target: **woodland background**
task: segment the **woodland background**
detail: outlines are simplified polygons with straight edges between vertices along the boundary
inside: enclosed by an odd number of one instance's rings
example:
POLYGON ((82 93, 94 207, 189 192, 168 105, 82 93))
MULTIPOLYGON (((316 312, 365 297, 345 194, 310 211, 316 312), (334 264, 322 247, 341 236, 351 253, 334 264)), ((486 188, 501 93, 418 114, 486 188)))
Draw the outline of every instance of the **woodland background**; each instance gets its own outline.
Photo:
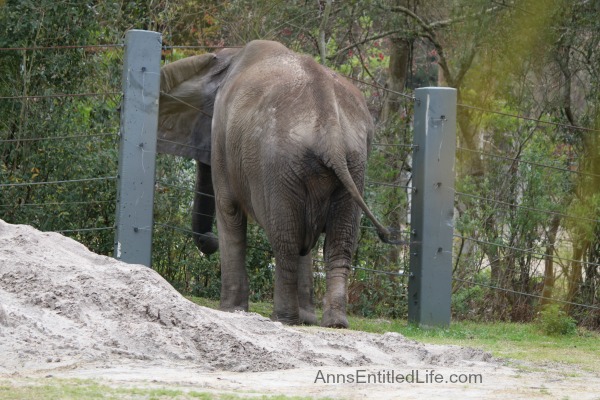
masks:
MULTIPOLYGON (((163 33, 165 62, 227 46, 240 46, 253 39, 274 39, 299 52, 306 53, 352 79, 364 93, 378 127, 370 162, 365 197, 376 214, 388 224, 400 227, 410 238, 408 220, 413 102, 410 97, 415 87, 443 85, 458 88, 458 130, 453 299, 453 316, 460 319, 530 321, 549 303, 584 326, 600 327, 600 112, 600 2, 588 0, 286 0, 152 0, 114 1, 0 0, 0 217, 8 222, 29 224, 43 230, 60 231, 79 240, 98 253, 111 255, 113 247, 123 34, 129 29, 149 29, 163 33)), ((196 251, 189 231, 194 170, 193 161, 159 155, 156 188, 153 267, 183 293, 218 298, 219 278, 218 256, 203 257, 196 251)), ((406 317, 407 304, 408 247, 384 247, 364 220, 349 288, 351 312, 367 316, 406 317)), ((251 242, 247 263, 251 278, 252 302, 272 299, 272 254, 260 228, 250 226, 251 242)), ((315 252, 316 296, 323 292, 322 266, 315 252)))

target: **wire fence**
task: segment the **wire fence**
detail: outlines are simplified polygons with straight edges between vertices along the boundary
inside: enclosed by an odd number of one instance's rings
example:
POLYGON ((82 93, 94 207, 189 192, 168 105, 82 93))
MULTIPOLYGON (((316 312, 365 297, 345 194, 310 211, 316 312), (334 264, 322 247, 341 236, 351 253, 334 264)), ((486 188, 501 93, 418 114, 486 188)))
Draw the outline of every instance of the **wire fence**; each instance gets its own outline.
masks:
MULTIPOLYGON (((468 243, 470 256, 475 258, 479 271, 491 271, 492 276, 482 281, 467 279, 455 270, 454 283, 484 288, 493 292, 519 296, 510 303, 514 314, 520 299, 521 305, 535 299, 541 304, 553 303, 576 307, 589 312, 600 310, 597 290, 590 290, 587 296, 581 295, 581 285, 597 286, 599 259, 587 259, 576 248, 586 241, 582 236, 570 242, 565 236, 570 233, 577 237, 584 227, 598 227, 600 220, 592 215, 582 214, 577 206, 568 206, 583 193, 579 190, 585 180, 600 178, 597 173, 585 169, 583 155, 577 154, 567 145, 567 151, 542 152, 533 138, 543 124, 558 130, 597 133, 597 129, 583 127, 463 104, 458 104, 463 111, 490 114, 530 124, 526 138, 517 138, 511 154, 482 142, 484 149, 457 146, 457 156, 475 156, 476 161, 506 173, 494 182, 472 179, 466 190, 456 189, 456 201, 459 212, 459 225, 455 237, 463 246, 468 243), (474 214, 473 209, 479 210, 481 225, 468 227, 460 222, 462 217, 474 214), (560 274, 566 288, 554 287, 560 274), (560 267, 557 273, 554 263, 560 267), (487 259, 487 264, 480 266, 487 259)), ((528 307, 529 313, 535 312, 538 307, 528 307)), ((500 302, 506 310, 506 299, 500 302)))
POLYGON ((115 152, 118 136, 119 115, 118 110, 121 94, 120 74, 123 44, 97 45, 10 47, 0 48, 6 67, 0 92, 0 155, 2 162, 0 173, 0 218, 15 223, 26 223, 41 229, 67 234, 85 242, 95 251, 108 255, 113 243, 116 166, 115 152), (61 72, 53 72, 54 76, 46 73, 56 67, 61 68, 61 72), (64 62, 60 67, 54 63, 64 62))
MULTIPOLYGON (((12 93, 0 93, 0 111, 9 118, 0 123, 0 153, 4 162, 0 184, 0 218, 31 224, 66 234, 106 233, 104 241, 92 249, 105 253, 112 252, 111 232, 116 228, 108 206, 116 201, 113 182, 116 178, 116 141, 118 137, 118 107, 121 95, 119 78, 120 60, 111 53, 122 51, 123 44, 0 48, 0 52, 43 52, 66 51, 82 52, 100 65, 83 86, 60 89, 42 85, 43 93, 30 94, 28 88, 15 87, 12 93), (105 157, 105 171, 92 170, 86 175, 86 157, 100 157, 105 157), (94 122, 93 111, 87 110, 92 99, 94 108, 103 103, 104 118, 94 122), (73 200, 71 184, 78 186, 88 200, 73 200), (87 221, 103 225, 76 225, 82 214, 89 214, 87 221), (43 165, 30 164, 40 154, 45 154, 43 165), (66 122, 49 122, 53 117, 66 118, 66 122), (71 132, 71 126, 87 127, 71 132), (41 213, 28 211, 37 208, 45 210, 41 213), (52 151, 61 162, 53 162, 52 151), (109 51, 110 61, 101 57, 109 51), (41 193, 37 187, 52 188, 41 193), (62 133, 47 136, 49 131, 62 133)), ((551 259, 566 267, 576 265, 589 270, 583 277, 598 276, 599 262, 564 255, 575 246, 560 246, 567 229, 561 229, 557 237, 548 234, 547 222, 538 224, 532 231, 533 239, 507 232, 513 225, 505 218, 515 217, 515 213, 536 215, 536 219, 560 218, 576 224, 599 225, 599 219, 563 210, 567 207, 559 203, 552 206, 524 203, 527 191, 507 173, 497 185, 509 187, 509 191, 494 191, 471 184, 472 191, 460 188, 455 191, 458 211, 456 239, 468 248, 457 255, 457 263, 474 259, 488 260, 488 266, 479 270, 492 268, 491 255, 495 252, 506 252, 505 259, 511 259, 510 267, 526 271, 528 276, 542 277, 541 271, 530 272, 551 259), (469 212, 480 216, 485 224, 467 229, 461 226, 461 219, 469 212), (498 212, 504 220, 494 222, 496 236, 485 230, 490 220, 499 219, 498 212), (552 248, 554 253, 548 254, 546 248, 552 248)), ((365 198, 373 209, 399 226, 410 238, 411 155, 417 148, 410 142, 413 95, 390 90, 381 84, 348 77, 358 85, 397 95, 405 99, 405 134, 383 134, 373 143, 368 176, 365 182, 365 198), (394 200, 381 202, 381 193, 394 200)), ((190 238, 205 235, 181 226, 187 223, 180 215, 204 214, 189 210, 193 194, 212 195, 194 190, 192 163, 163 158, 159 163, 157 184, 157 215, 167 218, 155 221, 155 226, 186 236, 183 245, 171 235, 162 238, 167 255, 159 255, 170 263, 190 250, 190 238), (171 173, 170 169, 184 171, 186 176, 171 173)), ((409 250, 405 247, 392 249, 377 245, 372 226, 363 225, 361 231, 353 269, 357 283, 368 281, 366 273, 399 280, 393 290, 405 289, 410 275, 409 250)), ((579 168, 584 163, 576 155, 560 156, 543 162, 522 152, 525 146, 515 146, 516 156, 503 152, 457 146, 457 153, 475 156, 479 162, 493 163, 498 168, 526 166, 548 176, 567 175, 571 181, 600 178, 600 174, 579 168)), ((462 284, 539 300, 559 303, 597 311, 597 293, 589 298, 589 304, 553 296, 543 296, 538 289, 531 291, 517 290, 489 281, 479 282, 455 272, 454 281, 459 291, 462 284)), ((485 113, 562 130, 598 133, 600 130, 488 109, 459 103, 462 112, 485 113)), ((259 240, 248 247, 266 254, 272 254, 265 238, 255 233, 259 240)), ((317 250, 314 260, 317 275, 323 272, 323 259, 317 250)), ((505 284, 516 283, 514 273, 503 268, 502 274, 514 274, 496 281, 505 284)), ((164 46, 165 50, 209 48, 202 46, 164 46)), ((172 281, 182 272, 165 271, 172 281)), ((175 260, 189 267, 190 263, 181 258, 175 260)), ((196 257, 193 262, 205 262, 196 257)), ((271 264, 271 258, 262 263, 271 264)))

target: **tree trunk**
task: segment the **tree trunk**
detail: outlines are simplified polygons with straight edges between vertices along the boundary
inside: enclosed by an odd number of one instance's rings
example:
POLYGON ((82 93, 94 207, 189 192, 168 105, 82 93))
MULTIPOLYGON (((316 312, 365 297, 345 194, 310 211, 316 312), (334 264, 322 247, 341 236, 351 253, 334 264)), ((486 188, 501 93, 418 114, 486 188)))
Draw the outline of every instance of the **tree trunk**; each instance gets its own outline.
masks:
MULTIPOLYGON (((406 85, 408 74, 412 48, 412 42, 403 38, 395 38, 391 39, 390 58, 388 72, 389 76, 386 85, 388 89, 397 92, 402 92, 406 85)), ((381 120, 385 123, 389 122, 395 113, 400 112, 401 96, 392 92, 386 92, 384 105, 382 111, 381 120)))
MULTIPOLYGON (((582 282, 582 265, 581 260, 583 256, 585 249, 588 245, 587 243, 583 244, 574 244, 572 260, 570 264, 570 270, 568 274, 568 278, 567 301, 572 302, 575 300, 582 282)), ((571 307, 567 305, 569 311, 571 307)))
POLYGON ((332 5, 332 0, 326 0, 325 6, 321 20, 319 28, 319 39, 318 43, 321 60, 321 65, 326 65, 327 59, 327 45, 325 37, 326 33, 326 29, 331 11, 332 5))
POLYGON ((544 280, 543 283, 542 298, 540 302, 540 308, 541 308, 550 303, 550 298, 552 298, 555 283, 554 264, 554 253, 556 238, 561 219, 557 214, 552 219, 548 233, 548 242, 546 247, 545 258, 544 280))

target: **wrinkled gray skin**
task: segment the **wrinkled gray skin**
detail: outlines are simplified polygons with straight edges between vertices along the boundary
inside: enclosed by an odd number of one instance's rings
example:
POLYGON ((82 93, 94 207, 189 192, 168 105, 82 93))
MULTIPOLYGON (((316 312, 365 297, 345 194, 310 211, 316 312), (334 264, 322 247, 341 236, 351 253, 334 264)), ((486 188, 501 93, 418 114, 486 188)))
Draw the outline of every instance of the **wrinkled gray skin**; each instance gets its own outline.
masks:
POLYGON ((276 257, 274 308, 273 318, 287 324, 317 324, 312 292, 312 262, 310 253, 321 233, 325 233, 326 290, 322 326, 346 328, 347 280, 356 243, 361 209, 374 223, 382 240, 390 242, 390 233, 375 218, 361 197, 368 152, 374 127, 362 94, 342 77, 318 64, 310 57, 296 54, 277 42, 254 41, 239 49, 228 49, 218 53, 190 57, 162 67, 158 151, 197 159, 196 195, 194 201, 193 231, 198 232, 196 242, 200 250, 208 254, 217 250, 217 240, 211 232, 215 202, 221 261, 221 310, 248 310, 249 284, 245 264, 247 218, 252 218, 264 228, 276 257))

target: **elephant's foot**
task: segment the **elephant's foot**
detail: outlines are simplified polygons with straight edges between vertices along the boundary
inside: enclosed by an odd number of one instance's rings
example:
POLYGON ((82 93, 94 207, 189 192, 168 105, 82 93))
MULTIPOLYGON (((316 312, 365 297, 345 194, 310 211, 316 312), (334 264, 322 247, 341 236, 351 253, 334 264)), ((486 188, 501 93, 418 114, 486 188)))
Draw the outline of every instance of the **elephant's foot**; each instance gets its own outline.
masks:
POLYGON ((300 309, 299 314, 295 315, 285 314, 277 314, 274 312, 271 317, 272 321, 277 321, 287 325, 317 325, 318 321, 317 317, 314 311, 310 311, 300 309))
POLYGON ((329 269, 327 272, 327 291, 323 301, 323 317, 321 322, 321 326, 333 328, 348 328, 349 324, 346 315, 347 290, 346 287, 349 268, 345 267, 345 264, 341 264, 341 266, 329 269))
POLYGON ((230 307, 226 307, 220 306, 219 309, 220 311, 229 312, 237 312, 241 311, 248 312, 248 308, 246 307, 240 306, 230 307))
POLYGON ((323 315, 323 317, 321 322, 321 326, 331 328, 348 328, 349 324, 345 312, 341 310, 329 309, 325 309, 323 315))
POLYGON ((247 312, 249 311, 249 305, 248 300, 243 297, 238 295, 238 293, 234 293, 229 296, 222 296, 221 299, 219 308, 221 311, 230 312, 242 311, 247 312))
POLYGON ((272 321, 280 322, 286 325, 298 325, 302 324, 302 322, 299 315, 297 314, 288 314, 278 313, 274 312, 271 317, 272 321))
POLYGON ((304 325, 316 325, 318 324, 318 320, 315 312, 314 309, 310 310, 300 308, 299 313, 299 315, 300 323, 304 325))

